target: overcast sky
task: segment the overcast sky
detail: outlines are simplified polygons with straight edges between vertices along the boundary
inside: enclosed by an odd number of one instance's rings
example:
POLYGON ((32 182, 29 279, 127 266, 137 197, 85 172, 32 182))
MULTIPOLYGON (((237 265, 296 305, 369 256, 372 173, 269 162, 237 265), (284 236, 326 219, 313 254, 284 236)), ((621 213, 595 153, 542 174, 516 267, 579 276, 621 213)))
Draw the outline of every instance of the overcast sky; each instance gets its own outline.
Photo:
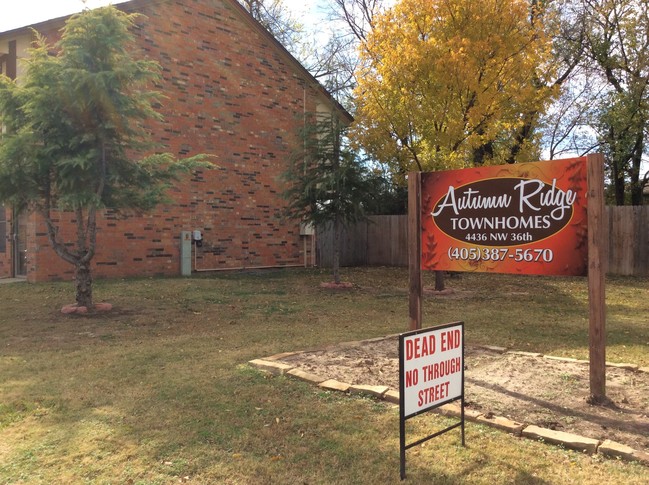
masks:
MULTIPOLYGON (((0 0, 0 32, 1 32, 78 12, 84 8, 83 0, 0 0)), ((317 0, 284 0, 283 2, 294 14, 295 18, 299 19, 302 23, 307 24, 309 19, 318 15, 317 0)), ((90 8, 106 5, 122 3, 126 0, 86 0, 85 5, 90 8)))

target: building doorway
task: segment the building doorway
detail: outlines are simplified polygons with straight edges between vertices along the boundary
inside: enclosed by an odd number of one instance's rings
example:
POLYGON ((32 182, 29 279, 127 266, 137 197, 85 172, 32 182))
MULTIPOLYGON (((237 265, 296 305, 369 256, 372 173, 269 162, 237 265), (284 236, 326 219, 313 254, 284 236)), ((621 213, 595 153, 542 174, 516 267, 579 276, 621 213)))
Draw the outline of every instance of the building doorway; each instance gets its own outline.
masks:
POLYGON ((20 212, 14 212, 14 216, 12 219, 12 231, 13 253, 12 257, 13 265, 12 272, 14 277, 26 277, 27 273, 27 266, 26 262, 27 258, 27 216, 26 212, 22 211, 20 212))

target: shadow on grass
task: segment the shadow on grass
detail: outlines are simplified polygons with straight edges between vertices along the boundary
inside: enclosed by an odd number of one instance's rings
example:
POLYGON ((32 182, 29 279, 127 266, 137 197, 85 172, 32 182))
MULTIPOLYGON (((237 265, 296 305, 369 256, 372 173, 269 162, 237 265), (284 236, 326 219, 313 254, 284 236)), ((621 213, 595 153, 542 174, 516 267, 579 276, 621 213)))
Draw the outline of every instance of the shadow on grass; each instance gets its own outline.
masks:
MULTIPOLYGON (((44 388, 37 378, 21 393, 37 401, 47 392, 49 408, 30 424, 28 419, 10 425, 34 427, 23 438, 4 443, 15 450, 11 456, 13 471, 0 460, 0 478, 18 481, 38 477, 50 482, 115 481, 122 483, 176 483, 181 477, 189 477, 190 483, 290 483, 335 484, 398 483, 398 423, 396 413, 370 400, 322 392, 307 384, 283 377, 271 377, 244 366, 217 368, 211 377, 199 374, 210 370, 199 366, 190 354, 185 365, 194 367, 190 373, 182 372, 183 363, 176 355, 169 359, 156 355, 125 356, 120 364, 102 365, 99 361, 90 369, 82 367, 44 388)), ((508 482, 546 484, 512 462, 507 464, 498 455, 476 447, 466 450, 443 442, 435 447, 435 453, 446 453, 447 465, 432 458, 417 457, 408 461, 409 483, 436 484, 478 483, 483 468, 508 469, 508 482)))
MULTIPOLYGON (((294 381, 269 377, 237 366, 252 358, 336 342, 373 337, 406 330, 407 302, 405 270, 362 269, 362 287, 351 294, 332 294, 316 289, 323 273, 288 271, 229 274, 191 279, 102 282, 98 291, 124 310, 99 319, 61 317, 58 310, 70 291, 69 283, 28 286, 28 293, 2 287, 3 314, 0 318, 0 362, 2 399, 7 408, 7 425, 0 429, 0 482, 41 481, 61 484, 66 476, 93 482, 174 483, 188 475, 200 483, 398 483, 398 426, 395 413, 380 409, 373 402, 331 395, 294 381)), ((582 280, 468 276, 452 282, 469 296, 461 298, 425 298, 426 306, 443 322, 464 319, 474 341, 506 345, 529 343, 542 351, 558 344, 583 349, 587 311, 582 280)), ((546 483, 513 460, 507 461, 498 447, 514 450, 517 445, 505 445, 507 438, 496 437, 479 445, 495 447, 480 458, 477 444, 467 452, 449 452, 449 467, 435 460, 411 459, 408 474, 420 480, 407 483, 485 483, 484 476, 476 480, 483 467, 510 483, 546 483)), ((638 340, 643 328, 630 327, 624 339, 638 340)))
MULTIPOLYGON (((434 323, 462 320, 466 323, 468 343, 496 345, 515 349, 562 355, 587 356, 589 303, 588 298, 588 286, 586 278, 497 275, 477 274, 465 274, 448 282, 448 286, 457 289, 456 297, 424 297, 424 313, 435 319, 434 323)), ((616 277, 610 279, 607 294, 607 326, 609 345, 649 345, 648 335, 649 327, 649 299, 637 298, 644 288, 649 289, 649 280, 645 278, 624 278, 616 277)))

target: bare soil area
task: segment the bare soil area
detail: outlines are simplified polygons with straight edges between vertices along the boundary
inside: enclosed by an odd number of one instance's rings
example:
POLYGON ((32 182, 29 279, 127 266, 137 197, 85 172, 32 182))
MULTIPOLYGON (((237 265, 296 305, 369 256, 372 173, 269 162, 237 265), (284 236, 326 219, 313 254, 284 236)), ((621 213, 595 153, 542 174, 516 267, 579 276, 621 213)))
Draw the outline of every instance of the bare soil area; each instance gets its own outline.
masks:
MULTIPOLYGON (((611 405, 601 406, 592 405, 587 402, 589 394, 589 369, 587 364, 561 361, 540 357, 490 351, 482 348, 465 348, 465 403, 467 408, 506 417, 519 422, 572 433, 601 440, 609 439, 649 453, 649 373, 611 367, 607 368, 607 396, 611 401, 611 405)), ((382 385, 399 390, 398 337, 390 337, 382 340, 339 345, 322 350, 304 352, 286 357, 280 360, 311 373, 351 384, 382 385)))

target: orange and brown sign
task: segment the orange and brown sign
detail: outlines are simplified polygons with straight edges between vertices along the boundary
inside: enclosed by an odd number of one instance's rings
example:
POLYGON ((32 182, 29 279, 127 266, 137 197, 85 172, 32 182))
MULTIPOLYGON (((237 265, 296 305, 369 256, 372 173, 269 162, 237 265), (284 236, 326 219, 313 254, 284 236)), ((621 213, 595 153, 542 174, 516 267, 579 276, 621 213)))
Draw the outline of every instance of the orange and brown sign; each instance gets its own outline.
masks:
POLYGON ((586 201, 587 186, 586 157, 569 159, 439 172, 422 173, 422 270, 470 271, 527 274, 570 275, 585 275, 587 271, 587 224, 586 201))

